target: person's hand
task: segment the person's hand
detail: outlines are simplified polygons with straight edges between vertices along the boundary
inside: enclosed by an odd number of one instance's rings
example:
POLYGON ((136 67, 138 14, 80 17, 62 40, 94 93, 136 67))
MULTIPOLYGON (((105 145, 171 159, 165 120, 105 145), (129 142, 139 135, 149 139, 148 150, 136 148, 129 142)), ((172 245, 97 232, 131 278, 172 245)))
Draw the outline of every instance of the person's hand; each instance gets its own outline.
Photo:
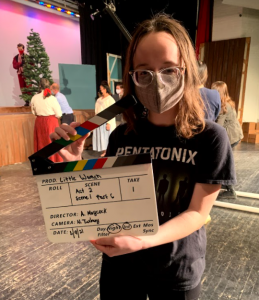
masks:
POLYGON ((110 257, 117 256, 121 255, 138 251, 144 249, 144 242, 140 238, 132 236, 118 236, 114 237, 102 238, 96 240, 92 240, 90 241, 95 248, 102 252, 106 254, 110 257))
POLYGON ((109 131, 110 131, 111 127, 109 123, 106 123, 106 130, 109 131))
MULTIPOLYGON (((80 160, 82 159, 81 153, 82 155, 85 140, 90 134, 89 132, 88 134, 67 146, 59 151, 60 156, 62 157, 65 162, 69 161, 73 161, 80 160)), ((73 128, 80 126, 80 122, 74 122, 69 125, 68 125, 64 123, 59 126, 61 127, 56 127, 54 132, 50 134, 50 139, 53 141, 63 138, 68 141, 70 138, 68 135, 68 133, 72 135, 76 135, 77 133, 75 129, 73 128)))

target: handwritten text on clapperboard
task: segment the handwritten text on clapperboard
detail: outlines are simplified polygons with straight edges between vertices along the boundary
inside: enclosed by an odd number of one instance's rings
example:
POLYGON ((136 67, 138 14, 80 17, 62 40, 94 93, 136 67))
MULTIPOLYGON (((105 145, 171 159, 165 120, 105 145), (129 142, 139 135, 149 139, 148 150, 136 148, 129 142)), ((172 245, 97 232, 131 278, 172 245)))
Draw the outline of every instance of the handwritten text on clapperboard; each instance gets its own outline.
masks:
POLYGON ((134 235, 138 236, 155 234, 158 229, 158 224, 154 184, 151 164, 139 165, 101 169, 36 176, 48 237, 53 242, 68 242, 82 240, 87 240, 116 235, 134 235))

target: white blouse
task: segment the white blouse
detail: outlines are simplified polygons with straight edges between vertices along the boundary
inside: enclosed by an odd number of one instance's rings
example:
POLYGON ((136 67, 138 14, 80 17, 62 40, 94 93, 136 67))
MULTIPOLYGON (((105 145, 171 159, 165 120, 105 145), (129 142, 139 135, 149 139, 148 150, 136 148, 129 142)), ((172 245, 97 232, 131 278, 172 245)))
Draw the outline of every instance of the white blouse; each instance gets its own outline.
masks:
POLYGON ((58 118, 62 116, 62 113, 61 108, 55 96, 52 95, 44 99, 43 94, 43 90, 42 92, 33 96, 31 100, 31 110, 34 115, 39 116, 47 116, 54 115, 58 118))
MULTIPOLYGON (((112 96, 108 95, 110 96, 108 96, 104 98, 101 97, 97 99, 95 106, 95 113, 97 114, 101 112, 102 111, 115 103, 115 101, 112 96)), ((114 118, 110 120, 106 123, 110 124, 111 127, 110 131, 112 132, 116 127, 116 119, 114 118)))

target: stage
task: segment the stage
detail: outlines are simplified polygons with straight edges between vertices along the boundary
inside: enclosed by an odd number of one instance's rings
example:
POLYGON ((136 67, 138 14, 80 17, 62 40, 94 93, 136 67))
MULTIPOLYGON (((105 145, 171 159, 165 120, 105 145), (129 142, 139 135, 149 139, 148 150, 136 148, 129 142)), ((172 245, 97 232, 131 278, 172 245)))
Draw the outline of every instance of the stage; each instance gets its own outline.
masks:
MULTIPOLYGON (((24 107, 0 107, 0 129, 1 127, 0 136, 0 167, 2 166, 25 162, 27 161, 29 156, 34 153, 33 144, 33 137, 35 117, 31 112, 31 108, 23 106, 24 107)), ((84 110, 74 110, 75 120, 82 123, 95 115, 94 109, 84 110)))

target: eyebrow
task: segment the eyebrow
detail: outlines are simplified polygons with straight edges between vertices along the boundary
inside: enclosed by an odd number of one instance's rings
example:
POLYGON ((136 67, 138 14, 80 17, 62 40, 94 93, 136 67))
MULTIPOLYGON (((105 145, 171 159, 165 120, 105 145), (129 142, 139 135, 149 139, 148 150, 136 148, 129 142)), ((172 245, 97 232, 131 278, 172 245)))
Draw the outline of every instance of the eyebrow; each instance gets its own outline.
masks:
POLYGON ((135 67, 136 69, 140 67, 144 67, 148 65, 146 64, 139 64, 135 67))
MULTIPOLYGON (((170 64, 174 66, 179 66, 179 62, 178 64, 172 61, 167 61, 162 64, 167 65, 169 65, 170 64)), ((141 64, 139 64, 134 68, 137 69, 140 67, 145 67, 149 65, 145 63, 141 64)))

